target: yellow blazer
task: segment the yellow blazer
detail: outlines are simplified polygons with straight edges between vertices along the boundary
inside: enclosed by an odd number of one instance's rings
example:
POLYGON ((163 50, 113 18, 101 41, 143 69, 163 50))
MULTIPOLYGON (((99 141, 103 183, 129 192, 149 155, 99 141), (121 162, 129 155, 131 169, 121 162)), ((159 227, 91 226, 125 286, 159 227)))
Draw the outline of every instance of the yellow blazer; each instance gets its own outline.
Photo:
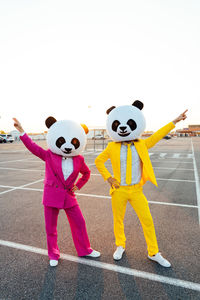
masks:
MULTIPOLYGON (((148 152, 148 149, 152 147, 160 140, 172 130, 175 126, 173 122, 171 122, 160 129, 148 138, 146 139, 141 139, 134 141, 134 145, 142 162, 142 177, 140 183, 139 183, 142 187, 148 179, 150 181, 157 186, 157 182, 150 159, 148 152)), ((98 170, 105 180, 112 176, 105 166, 104 163, 110 158, 113 170, 114 178, 119 182, 121 181, 120 162, 120 158, 121 142, 109 142, 105 150, 95 159, 95 163, 98 170)))

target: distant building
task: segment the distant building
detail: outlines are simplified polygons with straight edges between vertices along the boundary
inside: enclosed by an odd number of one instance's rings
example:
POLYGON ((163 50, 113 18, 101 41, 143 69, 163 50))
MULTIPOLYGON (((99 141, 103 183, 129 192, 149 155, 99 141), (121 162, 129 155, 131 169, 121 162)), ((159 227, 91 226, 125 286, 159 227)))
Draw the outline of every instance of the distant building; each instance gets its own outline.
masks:
POLYGON ((89 133, 87 134, 87 138, 89 139, 93 139, 95 135, 96 137, 97 135, 97 138, 102 136, 102 138, 108 138, 108 135, 105 128, 100 127, 96 126, 96 127, 89 128, 89 133))
MULTIPOLYGON (((45 140, 46 138, 46 132, 42 133, 28 133, 29 137, 33 140, 45 140)), ((11 134, 15 141, 16 140, 20 140, 20 135, 19 131, 15 130, 12 131, 8 134, 11 134)))
POLYGON ((147 137, 151 136, 154 132, 152 131, 146 131, 142 133, 141 136, 143 137, 147 137))
POLYGON ((185 128, 176 130, 176 135, 179 136, 200 136, 200 125, 189 125, 188 128, 185 128))

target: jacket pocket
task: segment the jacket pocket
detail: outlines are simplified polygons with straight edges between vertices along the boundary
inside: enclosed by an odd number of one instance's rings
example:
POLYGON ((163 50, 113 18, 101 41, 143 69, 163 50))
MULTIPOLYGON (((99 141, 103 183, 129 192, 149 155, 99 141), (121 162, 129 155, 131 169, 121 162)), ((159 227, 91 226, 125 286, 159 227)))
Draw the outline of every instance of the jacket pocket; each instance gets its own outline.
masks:
POLYGON ((52 186, 56 185, 54 181, 52 180, 46 180, 45 182, 44 180, 44 185, 47 186, 54 187, 52 186))
POLYGON ((116 189, 113 185, 110 189, 110 192, 109 192, 111 196, 114 192, 115 190, 116 192, 116 189))

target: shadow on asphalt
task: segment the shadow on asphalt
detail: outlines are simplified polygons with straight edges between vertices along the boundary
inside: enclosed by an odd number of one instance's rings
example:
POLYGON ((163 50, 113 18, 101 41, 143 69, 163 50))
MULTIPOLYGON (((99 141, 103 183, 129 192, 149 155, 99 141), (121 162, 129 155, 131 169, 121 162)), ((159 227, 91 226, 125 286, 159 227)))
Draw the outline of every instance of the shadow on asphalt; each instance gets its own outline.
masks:
MULTIPOLYGON (((129 300, 137 299, 138 300, 142 300, 142 297, 133 276, 128 276, 124 274, 120 273, 118 273, 118 278, 121 289, 124 295, 124 299, 129 300)), ((123 257, 121 261, 115 261, 115 265, 124 267, 128 268, 132 268, 130 264, 129 263, 128 258, 126 254, 126 252, 124 252, 123 257)))
POLYGON ((102 299, 102 298, 104 291, 104 279, 103 270, 99 268, 95 268, 94 273, 93 271, 91 275, 91 269, 88 269, 88 266, 78 263, 77 277, 76 294, 74 298, 74 300, 89 300, 93 299, 98 300, 102 299))
POLYGON ((42 300, 47 299, 49 300, 54 299, 54 294, 56 282, 56 273, 58 268, 56 267, 52 268, 51 266, 48 266, 45 276, 43 286, 41 290, 40 294, 38 298, 38 300, 42 300))

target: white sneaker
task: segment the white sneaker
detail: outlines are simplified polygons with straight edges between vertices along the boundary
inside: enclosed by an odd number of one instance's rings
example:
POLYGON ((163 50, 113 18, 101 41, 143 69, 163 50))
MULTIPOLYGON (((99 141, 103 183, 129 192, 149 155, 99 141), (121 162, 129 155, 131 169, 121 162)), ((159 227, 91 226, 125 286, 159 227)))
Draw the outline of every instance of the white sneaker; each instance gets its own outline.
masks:
POLYGON ((171 266, 170 262, 166 260, 166 259, 162 257, 161 253, 157 253, 157 254, 153 256, 149 256, 148 254, 148 257, 149 259, 155 261, 161 265, 161 266, 166 267, 171 267, 171 266))
POLYGON ((125 250, 122 246, 118 246, 116 250, 113 255, 113 259, 116 260, 120 260, 121 259, 123 254, 125 250))
POLYGON ((89 257, 96 258, 100 257, 101 254, 99 254, 101 253, 95 250, 94 250, 89 254, 85 256, 89 257))
POLYGON ((50 262, 49 263, 51 267, 54 267, 58 265, 58 260, 50 260, 50 262))

